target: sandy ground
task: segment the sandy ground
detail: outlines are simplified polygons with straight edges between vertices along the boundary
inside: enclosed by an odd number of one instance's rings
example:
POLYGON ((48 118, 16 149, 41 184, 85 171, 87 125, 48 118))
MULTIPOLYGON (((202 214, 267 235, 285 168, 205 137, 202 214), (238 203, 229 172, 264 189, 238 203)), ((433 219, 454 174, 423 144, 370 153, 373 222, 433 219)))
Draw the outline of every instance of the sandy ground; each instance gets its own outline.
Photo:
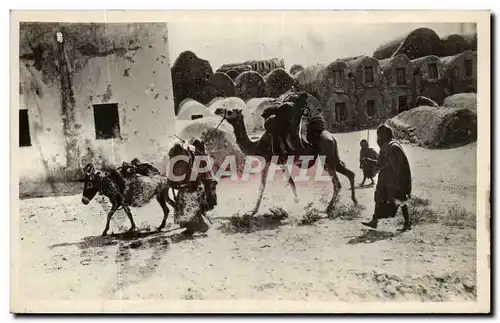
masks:
MULTIPOLYGON (((96 198, 86 207, 81 202, 81 195, 23 199, 20 208, 20 258, 21 266, 19 288, 24 297, 35 300, 158 299, 206 299, 213 300, 236 299, 363 301, 389 300, 404 301, 408 300, 427 301, 472 300, 476 298, 476 227, 445 224, 449 207, 458 207, 475 213, 476 144, 449 150, 431 150, 405 145, 414 175, 414 194, 430 201, 438 216, 437 223, 417 223, 411 232, 397 233, 401 219, 384 220, 377 231, 364 229, 360 222, 372 216, 374 187, 356 189, 358 200, 365 208, 359 218, 349 220, 323 219, 307 226, 297 225, 305 213, 304 208, 311 201, 317 208, 324 208, 332 192, 331 185, 299 185, 300 203, 294 204, 290 189, 281 181, 269 183, 259 213, 266 213, 272 207, 280 206, 288 212, 288 218, 279 223, 257 226, 245 232, 235 232, 228 223, 228 217, 250 210, 257 197, 258 182, 235 183, 224 181, 219 186, 219 204, 210 215, 213 223, 207 234, 188 239, 182 237, 170 217, 168 229, 161 233, 147 232, 161 223, 161 209, 155 201, 141 209, 131 209, 141 232, 135 236, 119 235, 100 237, 105 224, 105 215, 110 206, 103 198, 96 198)), ((342 158, 351 169, 356 171, 358 185, 362 178, 358 162, 359 142, 367 132, 337 134, 342 158)), ((130 225, 123 211, 118 211, 112 221, 110 233, 123 233, 130 225)), ((342 184, 340 203, 350 205, 348 179, 340 177, 342 184)))

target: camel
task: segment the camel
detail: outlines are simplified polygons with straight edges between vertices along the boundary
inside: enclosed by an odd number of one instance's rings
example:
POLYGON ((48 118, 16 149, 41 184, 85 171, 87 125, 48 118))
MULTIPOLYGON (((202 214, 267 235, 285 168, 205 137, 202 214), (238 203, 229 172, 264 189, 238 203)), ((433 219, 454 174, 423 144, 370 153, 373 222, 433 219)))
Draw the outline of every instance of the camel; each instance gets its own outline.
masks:
MULTIPOLYGON (((302 161, 298 157, 305 155, 314 156, 314 158, 307 167, 308 169, 313 166, 320 155, 326 157, 324 166, 332 180, 334 190, 332 198, 324 212, 328 214, 332 211, 336 202, 341 188, 341 184, 336 172, 345 175, 349 180, 351 187, 351 198, 354 204, 357 205, 355 194, 354 184, 355 174, 345 166, 339 157, 338 146, 333 134, 327 131, 322 115, 315 115, 316 120, 311 119, 307 127, 308 133, 307 139, 310 143, 303 145, 298 145, 291 150, 286 151, 283 159, 273 159, 273 139, 276 134, 267 130, 258 140, 252 141, 248 136, 244 122, 244 118, 241 109, 234 109, 220 108, 215 111, 215 114, 222 117, 221 122, 225 120, 232 125, 237 143, 244 154, 248 156, 258 156, 263 157, 265 161, 265 165, 261 173, 261 178, 259 190, 259 196, 253 209, 248 213, 252 215, 256 214, 260 206, 265 188, 268 173, 271 163, 275 163, 279 166, 284 164, 289 157, 294 157, 294 165, 300 165, 302 161)), ((281 104, 280 107, 286 104, 290 105, 300 104, 307 109, 307 93, 301 93, 295 103, 287 102, 281 104)), ((288 181, 294 195, 296 204, 299 201, 294 180, 291 176, 288 176, 288 181)), ((279 120, 280 124, 285 120, 279 120)), ((265 115, 266 111, 262 114, 265 115)))

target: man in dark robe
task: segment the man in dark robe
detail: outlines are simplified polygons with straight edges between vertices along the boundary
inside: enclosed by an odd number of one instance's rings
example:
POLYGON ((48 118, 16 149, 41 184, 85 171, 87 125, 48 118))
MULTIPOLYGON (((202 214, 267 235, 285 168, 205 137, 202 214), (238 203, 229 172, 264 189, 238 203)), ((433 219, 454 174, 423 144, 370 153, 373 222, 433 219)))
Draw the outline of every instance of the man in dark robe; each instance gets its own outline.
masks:
POLYGON ((360 153, 360 167, 363 171, 364 178, 360 186, 364 186, 366 179, 371 179, 371 185, 375 184, 373 178, 374 178, 377 172, 376 166, 378 158, 378 153, 372 148, 370 148, 367 140, 363 139, 360 143, 361 148, 360 153))
POLYGON ((380 148, 379 157, 377 163, 377 168, 379 171, 379 176, 374 196, 375 204, 375 211, 371 222, 362 222, 362 224, 372 228, 377 228, 378 220, 384 218, 394 218, 400 205, 401 207, 404 219, 403 231, 411 230, 411 224, 409 216, 408 207, 405 202, 410 198, 412 187, 412 183, 410 166, 405 152, 400 144, 394 140, 394 135, 392 129, 386 125, 380 125, 377 130, 377 142, 380 148))

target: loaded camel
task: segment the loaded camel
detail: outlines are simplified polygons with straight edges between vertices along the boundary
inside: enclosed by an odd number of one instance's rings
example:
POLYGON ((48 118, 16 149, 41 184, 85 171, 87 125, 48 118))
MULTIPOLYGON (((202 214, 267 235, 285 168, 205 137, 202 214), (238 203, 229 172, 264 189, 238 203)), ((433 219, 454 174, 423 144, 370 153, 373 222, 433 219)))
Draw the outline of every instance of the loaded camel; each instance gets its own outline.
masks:
MULTIPOLYGON (((259 140, 253 141, 248 137, 241 109, 233 109, 219 108, 214 113, 222 118, 221 122, 225 120, 232 125, 238 146, 248 156, 262 156, 265 160, 265 165, 262 171, 258 198, 254 207, 248 214, 254 215, 260 206, 265 188, 270 164, 275 162, 278 166, 285 164, 289 157, 294 157, 294 165, 301 165, 300 155, 314 156, 313 160, 309 162, 308 169, 313 166, 319 156, 324 156, 325 167, 332 181, 334 190, 332 198, 324 212, 330 213, 333 209, 342 185, 336 173, 342 174, 349 179, 352 201, 357 205, 354 187, 355 174, 340 160, 337 143, 332 133, 326 130, 326 123, 320 112, 309 117, 310 113, 307 103, 308 94, 304 92, 292 92, 282 101, 277 101, 275 106, 265 110, 262 115, 266 120, 265 126, 266 130, 259 140), (273 156, 277 153, 281 156, 276 160, 273 156)), ((295 202, 299 202, 294 181, 291 176, 287 177, 295 198, 295 202)))
MULTIPOLYGON (((182 182, 170 180, 169 176, 162 176, 152 165, 141 163, 135 159, 130 163, 126 162, 119 168, 109 167, 97 170, 91 162, 84 167, 84 187, 82 195, 82 203, 86 205, 99 193, 107 197, 112 205, 107 215, 106 226, 101 235, 106 236, 109 229, 111 218, 121 206, 130 220, 131 226, 128 232, 134 231, 136 227, 130 207, 142 207, 150 203, 154 197, 162 208, 163 214, 162 222, 156 230, 158 232, 164 228, 169 214, 167 203, 174 209, 175 223, 186 229, 185 233, 189 234, 198 231, 204 232, 209 229, 202 217, 206 211, 212 210, 217 203, 216 186, 217 182, 212 177, 202 173, 198 174, 194 180, 190 180, 190 176, 186 176, 182 182), (169 197, 168 190, 172 190, 173 200, 169 197), (188 203, 189 207, 185 207, 188 203)), ((186 145, 186 143, 175 143, 168 153, 171 158, 182 154, 188 157, 188 162, 183 164, 177 164, 171 167, 172 171, 190 175, 195 155, 207 155, 203 142, 195 139, 194 145, 186 145)))

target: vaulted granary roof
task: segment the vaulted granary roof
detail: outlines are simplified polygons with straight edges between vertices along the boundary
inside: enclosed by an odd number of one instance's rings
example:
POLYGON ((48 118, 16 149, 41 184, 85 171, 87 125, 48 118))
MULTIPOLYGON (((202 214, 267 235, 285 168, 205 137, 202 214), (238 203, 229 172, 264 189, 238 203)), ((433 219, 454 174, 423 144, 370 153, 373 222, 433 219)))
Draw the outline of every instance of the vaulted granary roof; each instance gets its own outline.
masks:
POLYGON ((389 58, 399 54, 406 54, 410 60, 424 56, 433 55, 441 56, 443 51, 443 42, 433 30, 428 28, 418 28, 408 34, 392 40, 380 46, 374 51, 373 56, 374 57, 379 60, 389 58))

